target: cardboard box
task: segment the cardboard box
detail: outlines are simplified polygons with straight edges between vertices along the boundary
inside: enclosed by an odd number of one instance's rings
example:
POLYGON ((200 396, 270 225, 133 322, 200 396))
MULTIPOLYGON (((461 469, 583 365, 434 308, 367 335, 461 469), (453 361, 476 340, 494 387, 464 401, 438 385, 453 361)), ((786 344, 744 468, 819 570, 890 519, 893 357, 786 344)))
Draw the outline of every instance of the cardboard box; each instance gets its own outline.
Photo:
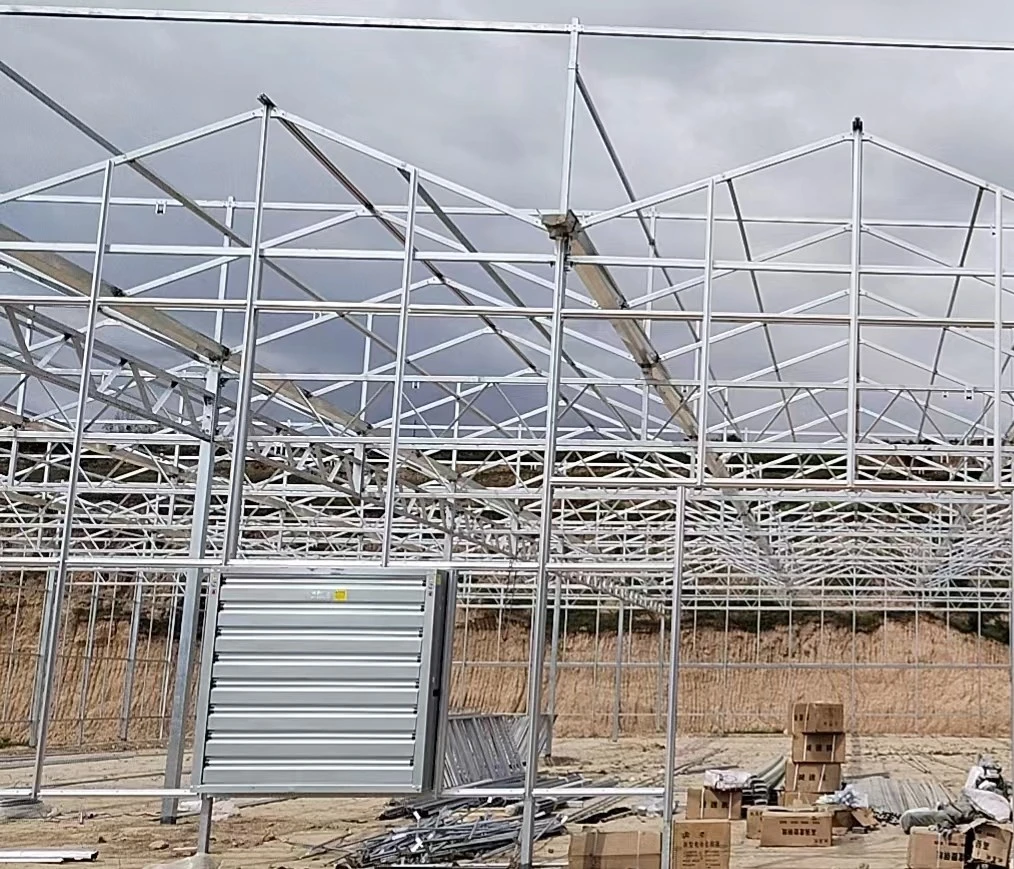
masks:
POLYGON ((851 810, 852 819, 851 828, 854 829, 871 830, 879 827, 879 822, 871 809, 866 807, 856 807, 851 810))
POLYGON ((751 806, 746 808, 746 830, 745 837, 748 839, 760 839, 762 815, 767 811, 771 811, 773 807, 767 806, 751 806))
POLYGON ((840 763, 799 763, 790 759, 786 761, 785 770, 785 790, 792 792, 805 792, 817 794, 833 793, 841 789, 842 773, 840 763))
POLYGON ((791 720, 790 733, 839 733, 845 731, 844 707, 839 703, 808 703, 804 702, 794 704, 791 709, 790 716, 791 720))
POLYGON ((762 816, 760 842, 760 847, 830 847, 833 843, 832 833, 833 817, 830 811, 781 811, 767 812, 762 816))
POLYGON ((687 794, 686 816, 687 820, 739 820, 742 816, 742 791, 719 791, 704 787, 699 788, 689 788, 687 794))
POLYGON ((768 813, 789 812, 805 811, 810 809, 806 807, 790 808, 779 806, 752 806, 746 808, 746 838, 751 839, 759 839, 761 834, 761 828, 764 815, 768 813))
POLYGON ((680 820, 674 822, 672 842, 673 852, 673 869, 729 869, 731 846, 731 823, 726 820, 680 820))
POLYGON ((967 825, 971 835, 971 839, 969 844, 971 860, 989 866, 1005 867, 1009 866, 1012 841, 1014 833, 1010 825, 996 823, 988 820, 982 819, 967 825))
POLYGON ((661 869, 661 831, 635 831, 599 830, 593 827, 586 827, 571 836, 568 858, 569 869, 661 869))
MULTIPOLYGON (((787 792, 783 796, 784 800, 783 805, 778 807, 765 807, 767 811, 793 811, 797 812, 816 811, 831 813, 832 819, 832 825, 834 829, 843 829, 847 831, 856 827, 864 829, 876 828, 878 824, 870 809, 855 809, 833 804, 816 805, 813 801, 821 795, 813 794, 799 794, 787 792), (810 799, 809 803, 803 799, 810 799)), ((750 807, 747 810, 749 819, 750 807)))
POLYGON ((854 825, 854 820, 853 811, 846 807, 838 805, 819 806, 816 808, 826 811, 832 815, 832 826, 835 830, 840 829, 847 831, 851 830, 854 825))
POLYGON ((801 734, 793 734, 792 743, 791 760, 797 763, 818 764, 840 764, 845 762, 846 737, 844 733, 820 734, 801 734))
POLYGON ((910 869, 963 869, 967 860, 968 847, 967 842, 968 836, 967 832, 958 830, 946 835, 927 828, 913 828, 909 833, 907 865, 910 869))
POLYGON ((821 795, 819 794, 806 792, 784 791, 779 796, 779 806, 787 808, 807 808, 813 806, 821 795))

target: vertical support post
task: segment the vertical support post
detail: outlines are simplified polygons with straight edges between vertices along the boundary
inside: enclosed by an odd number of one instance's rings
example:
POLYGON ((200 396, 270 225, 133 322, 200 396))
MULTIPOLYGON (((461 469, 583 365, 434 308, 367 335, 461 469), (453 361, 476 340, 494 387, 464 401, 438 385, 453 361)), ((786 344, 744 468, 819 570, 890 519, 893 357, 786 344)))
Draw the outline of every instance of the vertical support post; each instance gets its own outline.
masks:
MULTIPOLYGON (((650 405, 651 386, 645 381, 642 388, 641 397, 641 412, 640 435, 642 441, 648 441, 648 424, 650 405)), ((654 249, 653 244, 657 236, 657 209, 653 207, 649 213, 649 239, 647 243, 647 256, 651 256, 654 249)), ((654 290, 656 269, 649 264, 646 268, 646 294, 650 297, 654 290)), ((643 326, 647 338, 651 343, 654 319, 648 319, 643 326)), ((654 309, 654 300, 649 298, 645 306, 646 310, 650 312, 654 309)))
POLYGON ((258 149, 251 237, 251 258, 249 263, 244 314, 244 332, 239 374, 231 457, 226 523, 221 558, 224 567, 234 559, 238 551, 242 518, 247 446, 251 408, 259 316, 258 302, 260 296, 263 262, 261 250, 268 137, 274 106, 266 96, 261 95, 263 109, 258 149))
MULTIPOLYGON (((138 573, 135 580, 129 628, 127 656, 123 686, 123 696, 119 736, 121 742, 126 742, 128 738, 134 680, 136 671, 137 649, 144 590, 144 573, 138 573)), ((196 523, 192 533, 196 532, 196 523)), ((194 522, 198 521, 195 515, 194 522)))
POLYGON ((393 389, 391 427, 385 498, 385 508, 382 541, 382 566, 387 567, 390 563, 394 514, 397 494, 397 473, 399 462, 398 455, 405 375, 409 322, 409 308, 415 249, 416 218, 418 198, 418 171, 414 167, 408 171, 408 205, 407 209, 402 280, 393 389))
POLYGON ((555 578, 549 668, 549 673, 547 689, 547 705, 548 721, 546 745, 546 756, 552 758, 556 715, 558 671, 562 598, 562 586, 563 578, 561 573, 557 573, 555 578))
POLYGON ((725 599, 725 611, 723 637, 723 644, 722 695, 720 728, 721 734, 729 733, 728 721, 729 679, 729 644, 730 622, 731 588, 727 585, 725 599))
POLYGON ((611 740, 617 743, 621 730, 622 680, 625 607, 623 601, 620 601, 617 608, 616 643, 616 649, 614 675, 611 740))
POLYGON ((198 825, 197 853, 204 855, 210 853, 210 848, 212 829, 212 817, 214 802, 213 797, 205 795, 201 797, 198 825))
MULTIPOLYGON (((1011 547, 1011 561, 1008 579, 1008 640, 1010 689, 1009 702, 1009 735, 1010 757, 1008 769, 1008 780, 1010 776, 1010 771, 1014 769, 1014 493, 1011 493, 1011 523, 1010 527, 1011 547)), ((1014 817, 1014 792, 1012 794, 1012 817, 1014 817)), ((981 598, 979 605, 981 609, 981 598)))
POLYGON ((175 669, 173 665, 173 649, 177 647, 176 634, 177 628, 175 615, 179 610, 179 604, 181 596, 181 591, 179 582, 173 582, 169 606, 169 612, 173 614, 165 640, 162 656, 161 696, 158 709, 158 740, 164 737, 168 721, 171 717, 171 708, 167 716, 167 709, 172 700, 170 687, 175 675, 175 669))
POLYGON ((83 745, 85 733, 86 715, 90 690, 92 666, 93 662, 99 600, 99 587, 100 577, 97 572, 92 574, 92 586, 87 627, 85 651, 80 688, 79 699, 78 728, 78 746, 83 745))
POLYGON ((791 594, 787 596, 786 606, 787 604, 787 627, 788 637, 787 635, 788 644, 787 657, 791 660, 794 650, 794 624, 792 603, 794 602, 791 594))
POLYGON ((663 712, 663 705, 665 694, 665 620, 664 616, 659 616, 659 636, 657 682, 656 686, 655 721, 655 729, 661 731, 664 725, 663 712))
POLYGON ((46 584, 36 660, 36 669, 33 686, 33 693, 29 724, 28 742, 30 747, 37 747, 39 727, 41 721, 42 695, 47 673, 45 651, 48 645, 48 636, 56 622, 53 618, 55 579, 55 571, 51 569, 46 572, 46 584))
MULTIPOLYGON (((536 803, 533 792, 537 782, 539 759, 538 727, 541 710, 549 572, 548 567, 552 545, 554 488, 552 482, 556 461, 558 404, 560 396, 561 362, 563 339, 563 312, 567 281, 569 241, 566 237, 555 238, 554 286, 547 379, 545 441, 542 470, 542 489, 540 503, 540 527, 534 603, 531 623, 527 704, 528 728, 523 796, 523 812, 519 846, 519 869, 531 869, 535 842, 536 803)), ((564 215, 570 211, 570 198, 580 34, 580 25, 576 18, 571 21, 559 210, 564 215)))
MULTIPOLYGON (((201 595, 206 573, 201 568, 188 568, 185 572, 185 584, 170 716, 170 728, 163 787, 176 790, 180 787, 185 749, 186 723, 196 656, 201 595)), ((203 558, 206 552, 208 523, 216 453, 222 378, 221 368, 217 365, 208 369, 205 386, 212 398, 205 410, 203 424, 207 439, 200 442, 189 551, 190 558, 203 558)), ((261 208, 268 117, 266 112, 262 127, 255 212, 261 208)), ((162 803, 160 823, 174 824, 177 816, 177 799, 167 797, 162 803)), ((219 273, 218 298, 223 301, 227 296, 229 265, 223 264, 219 273)), ((224 326, 224 309, 220 308, 216 314, 215 339, 221 342, 224 326)), ((232 229, 235 210, 230 198, 226 211, 226 225, 232 229)), ((131 621, 132 641, 136 651, 135 624, 139 623, 139 617, 131 621)), ((258 241, 260 237, 260 219, 256 218, 255 225, 258 241)), ((243 467, 245 448, 237 463, 243 467)), ((230 242, 227 236, 222 243, 228 248, 230 242)), ((234 446, 233 472, 237 462, 234 446)))
POLYGON ((914 601, 914 664, 913 673, 914 677, 913 684, 913 733, 917 735, 921 732, 919 728, 921 703, 920 688, 920 668, 921 660, 919 599, 917 595, 914 601))
POLYGON ((677 490, 676 511, 676 536, 674 554, 673 582, 670 617, 670 637, 668 691, 666 715, 666 730, 664 756, 662 845, 661 866, 665 869, 672 866, 672 830, 675 807, 675 776, 678 717, 683 561, 685 533, 686 487, 681 487, 677 490))
MULTIPOLYGON (((1007 778, 1010 779, 1010 771, 1014 770, 1014 492, 1011 492, 1011 506, 1010 542, 1011 546, 1011 561, 1007 576, 1007 653, 1010 670, 1010 718, 1008 736, 1011 752, 1007 778)), ((1014 790, 1011 794, 1011 816, 1014 817, 1014 790)), ((983 606, 983 599, 981 594, 978 602, 981 610, 983 606)))
POLYGON ((998 190, 994 192, 995 254, 994 286, 993 363, 993 482, 996 487, 1000 488, 1003 460, 1002 451, 1004 432, 1001 416, 1002 402, 1003 349, 1004 340, 1003 331, 1003 283, 1004 261, 1003 234, 1003 193, 998 190))
POLYGON ((859 435, 860 332, 859 328, 861 271, 863 126, 861 118, 853 120, 852 163, 852 188, 850 277, 848 351, 849 355, 847 392, 848 408, 846 483, 850 487, 855 485, 857 476, 857 444, 859 435))
POLYGON ((706 471, 709 392, 710 386, 710 344, 712 320, 712 300, 714 244, 715 198, 715 183, 713 178, 708 181, 706 213, 704 281, 702 291, 702 317, 698 358, 699 367, 697 375, 699 392, 698 399, 698 446, 696 468, 697 485, 703 485, 706 471))
POLYGON ((81 362, 81 371, 66 492, 66 503, 63 515, 60 538, 43 659, 43 674, 31 798, 36 799, 41 789, 55 677, 56 659, 60 633, 59 624, 68 572, 67 568, 73 533, 75 506, 83 445, 83 436, 87 418, 87 405, 91 390, 92 366, 106 246, 112 177, 115 164, 110 160, 105 165, 96 239, 96 249, 92 271, 89 302, 81 362))
POLYGON ((858 731, 856 686, 857 664, 857 597, 855 591, 855 577, 853 577, 852 610, 851 660, 850 675, 850 686, 849 693, 850 701, 849 730, 854 733, 858 731))
MULTIPOLYGON (((258 145, 250 246, 251 256, 248 269, 244 315, 244 329, 233 434, 225 531, 221 559, 224 568, 237 556, 241 531, 247 448, 253 389, 259 313, 257 305, 260 296, 263 268, 262 243, 268 136, 275 106, 265 94, 259 97, 263 107, 258 145)), ((203 575, 199 570, 188 573, 184 604, 184 616, 192 612, 192 621, 185 629, 181 626, 176 684, 170 729, 170 751, 167 755, 165 787, 179 787, 185 739, 185 714, 189 699, 190 678, 196 645, 196 625, 203 575)), ((206 853, 210 845, 211 831, 211 800, 205 797, 202 801, 197 850, 206 853)), ((176 800, 165 799, 162 808, 162 823, 175 823, 176 800)), ((210 479, 213 466, 215 428, 212 427, 205 496, 210 499, 210 479)), ((215 371, 214 408, 210 422, 217 424, 219 376, 215 371)), ((191 539, 191 547, 202 555, 206 540, 191 539)), ((220 295, 224 294, 227 275, 220 272, 220 295)))
MULTIPOLYGON (((366 463, 366 449, 364 444, 356 444, 353 448, 351 470, 351 481, 357 496, 359 526, 365 529, 367 525, 367 502, 364 496, 367 482, 366 463)), ((366 330, 362 366, 363 379, 360 389, 360 410, 363 422, 368 424, 368 410, 370 398, 370 380, 374 326, 374 313, 369 313, 366 318, 366 330)), ((363 555, 364 534, 359 538, 359 556, 363 555)), ((383 390, 385 385, 381 383, 378 389, 383 390)))
MULTIPOLYGON (((977 629, 976 634, 976 661, 975 665, 977 688, 978 721, 979 725, 978 734, 983 737, 986 733, 984 710, 983 674, 982 641, 983 637, 982 630, 982 581, 979 577, 976 584, 977 595, 976 616, 977 629)), ((1014 766, 1014 759, 1011 764, 1014 766)))

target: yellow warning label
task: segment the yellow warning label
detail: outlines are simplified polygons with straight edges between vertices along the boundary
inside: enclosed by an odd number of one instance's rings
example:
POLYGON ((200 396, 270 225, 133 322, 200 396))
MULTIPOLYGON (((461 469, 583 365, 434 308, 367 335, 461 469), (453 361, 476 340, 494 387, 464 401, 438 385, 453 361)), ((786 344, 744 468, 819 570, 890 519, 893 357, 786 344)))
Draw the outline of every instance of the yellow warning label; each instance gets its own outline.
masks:
POLYGON ((348 598, 348 593, 346 589, 336 589, 333 593, 333 597, 334 601, 339 602, 346 602, 348 598))

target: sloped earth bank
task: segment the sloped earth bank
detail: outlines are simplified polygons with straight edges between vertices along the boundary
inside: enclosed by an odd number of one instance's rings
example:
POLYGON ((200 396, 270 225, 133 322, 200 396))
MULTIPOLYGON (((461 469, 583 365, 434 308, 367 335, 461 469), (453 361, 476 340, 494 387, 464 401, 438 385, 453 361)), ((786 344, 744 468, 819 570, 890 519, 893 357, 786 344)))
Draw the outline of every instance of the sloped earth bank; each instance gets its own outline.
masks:
MULTIPOLYGON (((223 858, 222 869, 280 869, 284 866, 324 867, 334 860, 326 855, 302 860, 312 846, 338 839, 357 839, 390 826, 376 820, 383 800, 296 800, 248 805, 238 799, 239 814, 215 823, 213 853, 223 858)), ((0 824, 0 848, 93 847, 100 851, 96 866, 136 869, 155 862, 166 862, 191 853, 196 836, 196 818, 187 817, 174 827, 159 826, 157 803, 97 798, 79 802, 55 801, 51 806, 60 813, 47 821, 22 821, 0 824)), ((961 785, 966 769, 978 752, 990 751, 1008 768, 1009 750, 1005 739, 854 737, 850 740, 846 774, 888 772, 897 777, 933 778, 951 789, 961 785)), ((893 869, 904 864, 906 839, 896 827, 865 836, 848 836, 831 849, 760 850, 743 838, 743 823, 736 825, 731 865, 737 869, 854 869, 865 864, 870 869, 893 869)), ((629 738, 618 741, 568 738, 557 742, 561 770, 577 769, 590 775, 617 775, 629 782, 659 775, 663 744, 656 738, 629 738)), ((52 765, 46 778, 52 785, 83 781, 101 782, 103 787, 142 787, 156 785, 163 758, 157 754, 142 754, 137 757, 52 765)), ((709 764, 757 766, 785 751, 784 735, 742 735, 730 737, 680 737, 677 754, 684 760, 705 750, 709 764)), ((543 844, 539 859, 558 866, 566 863, 567 837, 562 837, 543 844)), ((0 788, 23 782, 28 769, 0 769, 0 788)), ((679 777, 677 790, 682 802, 686 787, 700 780, 697 773, 679 777)), ((611 822, 613 827, 634 827, 644 821, 627 819, 611 822)))
MULTIPOLYGON (((855 634, 846 627, 807 623, 762 630, 723 630, 686 620, 682 630, 679 728, 684 733, 773 732, 783 728, 789 703, 803 697, 845 702, 851 732, 929 735, 975 735, 1004 733, 1009 728, 1008 646, 925 618, 883 623, 855 634)), ((102 600, 89 652, 89 595, 86 588, 71 593, 65 615, 50 745, 70 749, 117 746, 154 747, 165 743, 176 656, 170 624, 164 613, 145 611, 141 618, 127 739, 121 741, 129 634, 130 595, 121 588, 117 601, 102 600)), ((452 707, 485 712, 517 713, 525 709, 529 627, 486 612, 456 629, 452 707)), ((572 628, 562 639, 557 699, 558 733, 573 737, 610 736, 613 722, 616 633, 572 628)), ((7 586, 0 593, 0 750, 25 746, 37 658, 42 589, 23 595, 16 606, 7 586)), ((665 702, 665 671, 660 665, 659 637, 653 628, 626 633, 620 697, 620 727, 625 736, 659 733, 665 702)))

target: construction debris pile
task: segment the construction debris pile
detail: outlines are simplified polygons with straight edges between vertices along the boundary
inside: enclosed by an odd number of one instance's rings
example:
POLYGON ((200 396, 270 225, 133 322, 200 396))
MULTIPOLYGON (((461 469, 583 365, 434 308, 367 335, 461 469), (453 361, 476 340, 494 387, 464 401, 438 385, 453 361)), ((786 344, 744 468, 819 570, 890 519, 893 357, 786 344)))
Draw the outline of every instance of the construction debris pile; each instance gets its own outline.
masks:
POLYGON ((1013 834, 1010 825, 980 819, 948 831, 925 828, 915 828, 910 831, 907 856, 907 866, 911 869, 937 869, 941 867, 960 869, 989 869, 993 867, 1009 867, 1013 834))
MULTIPOLYGON (((519 838, 522 820, 520 799, 498 797, 429 797, 413 800, 392 802, 380 817, 387 820, 404 818, 412 823, 354 843, 321 846, 337 856, 337 865, 351 869, 402 864, 451 863, 460 860, 496 857, 512 850, 519 838)), ((551 795, 538 798, 535 831, 537 841, 564 834, 567 823, 594 824, 633 813, 633 809, 622 804, 623 797, 578 798, 561 793, 559 797, 551 795)), ((542 790, 616 787, 620 782, 614 778, 589 780, 577 773, 558 777, 540 777, 536 787, 542 790)), ((520 788, 523 782, 521 775, 500 780, 483 782, 481 787, 491 789, 520 788)))
POLYGON ((842 768, 845 758, 844 710, 840 704, 820 703, 797 703, 790 711, 791 750, 788 758, 779 758, 756 773, 738 770, 706 771, 702 786, 688 788, 685 818, 673 823, 673 863, 676 869, 705 866, 709 869, 727 869, 731 857, 731 823, 746 818, 746 838, 765 848, 806 847, 831 847, 836 836, 850 831, 865 832, 878 826, 876 816, 848 789, 842 787, 842 768))
MULTIPOLYGON (((949 793, 931 781, 893 780, 882 774, 846 782, 843 775, 846 741, 843 706, 839 703, 795 703, 790 710, 790 751, 756 771, 704 768, 701 756, 677 769, 677 773, 703 772, 701 783, 688 789, 684 816, 672 821, 672 869, 730 869, 734 822, 746 821, 743 835, 759 848, 832 848, 845 834, 870 832, 885 822, 894 824, 909 809, 949 801, 949 793)), ((328 853, 342 869, 412 865, 451 865, 466 861, 509 859, 517 847, 521 834, 523 770, 518 746, 528 734, 514 731, 507 716, 460 716, 456 722, 448 754, 449 780, 481 790, 502 792, 504 796, 430 795, 390 803, 378 818, 400 826, 352 843, 340 838, 315 849, 316 854, 328 853), (473 776, 496 769, 509 773, 475 782, 473 776)), ((605 790, 619 785, 658 786, 658 780, 635 782, 562 773, 538 778, 534 837, 540 841, 570 833, 568 869, 661 869, 663 833, 657 820, 635 822, 636 829, 604 829, 594 825, 636 814, 661 815, 661 803, 643 806, 623 796, 575 797, 574 789, 605 790)), ((951 830, 914 829, 908 844, 908 869, 980 869, 1007 865, 1013 834, 1009 826, 981 819, 951 830)))

